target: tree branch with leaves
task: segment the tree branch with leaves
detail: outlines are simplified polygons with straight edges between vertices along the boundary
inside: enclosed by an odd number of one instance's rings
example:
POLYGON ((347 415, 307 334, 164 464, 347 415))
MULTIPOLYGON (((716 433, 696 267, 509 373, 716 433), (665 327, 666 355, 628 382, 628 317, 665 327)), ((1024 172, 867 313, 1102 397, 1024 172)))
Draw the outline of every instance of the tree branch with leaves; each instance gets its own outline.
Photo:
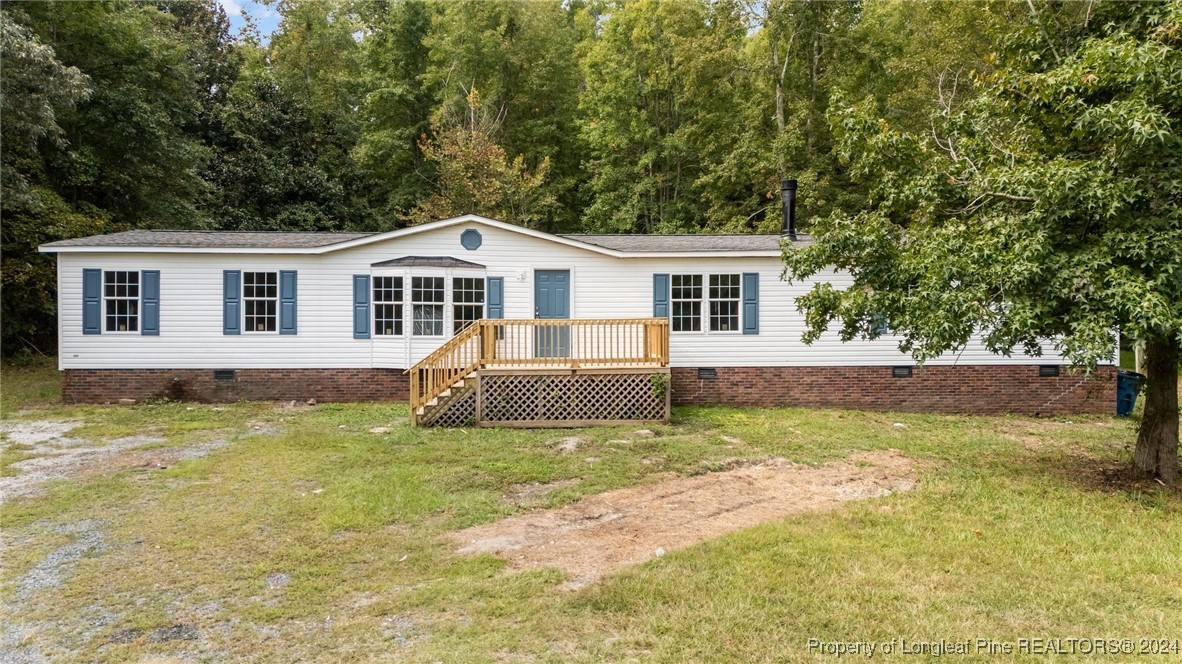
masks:
POLYGON ((813 223, 814 245, 785 253, 787 279, 802 280, 832 266, 853 274, 854 286, 845 291, 821 284, 797 301, 810 327, 805 340, 815 339, 830 325, 839 322, 843 339, 876 337, 872 316, 885 316, 902 349, 922 361, 963 348, 974 333, 982 333, 990 351, 1007 354, 1019 351, 1035 357, 1051 346, 1085 372, 1114 359, 1117 333, 1145 341, 1149 358, 1146 406, 1134 456, 1135 472, 1173 485, 1178 477, 1178 364, 1182 349, 1182 152, 1182 3, 1098 3, 1074 22, 1037 20, 1003 39, 997 69, 975 75, 978 95, 960 105, 934 108, 930 131, 916 132, 891 128, 871 99, 855 104, 839 99, 830 117, 839 153, 859 180, 870 188, 873 205, 856 215, 836 214, 813 223), (1055 55, 1047 52, 1051 37, 1060 44, 1055 55), (1050 25, 1061 25, 1057 35, 1046 35, 1050 25))

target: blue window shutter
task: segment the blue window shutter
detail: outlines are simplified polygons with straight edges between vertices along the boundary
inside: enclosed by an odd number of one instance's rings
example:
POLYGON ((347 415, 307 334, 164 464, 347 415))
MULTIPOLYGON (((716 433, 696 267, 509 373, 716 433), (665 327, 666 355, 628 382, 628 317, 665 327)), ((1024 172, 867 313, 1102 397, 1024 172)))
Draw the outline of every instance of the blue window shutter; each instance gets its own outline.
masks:
POLYGON ((668 318, 670 314, 669 300, 670 294, 670 278, 669 274, 653 274, 653 317, 658 318, 668 318))
POLYGON ((159 270, 143 270, 141 280, 141 303, 140 307, 141 317, 141 335, 156 336, 160 334, 159 326, 160 274, 159 270))
POLYGON ((743 334, 759 334, 759 273, 743 273, 742 277, 743 305, 743 334))
POLYGON ((241 271, 235 270, 224 270, 224 282, 223 331, 224 335, 234 335, 241 334, 241 271))
POLYGON ((370 277, 367 273, 362 275, 353 275, 353 339, 369 339, 371 335, 370 330, 370 277))
POLYGON ((297 310, 296 306, 297 294, 297 271, 280 271, 279 276, 279 335, 293 335, 297 333, 297 310))
POLYGON ((101 304, 102 294, 102 271, 98 269, 83 269, 83 335, 94 335, 101 334, 102 320, 101 304))
POLYGON ((495 318, 499 319, 504 318, 504 281, 503 277, 487 277, 487 284, 488 297, 487 318, 495 318))

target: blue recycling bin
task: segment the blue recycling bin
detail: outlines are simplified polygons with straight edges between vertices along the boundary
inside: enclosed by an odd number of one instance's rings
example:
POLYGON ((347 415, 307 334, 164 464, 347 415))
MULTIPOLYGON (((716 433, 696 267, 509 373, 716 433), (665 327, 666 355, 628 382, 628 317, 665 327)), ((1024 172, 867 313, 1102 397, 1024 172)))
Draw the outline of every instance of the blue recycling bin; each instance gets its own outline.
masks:
POLYGON ((1138 395, 1146 379, 1145 375, 1131 371, 1119 370, 1117 381, 1117 406, 1116 411, 1118 416, 1129 416, 1133 412, 1138 395))

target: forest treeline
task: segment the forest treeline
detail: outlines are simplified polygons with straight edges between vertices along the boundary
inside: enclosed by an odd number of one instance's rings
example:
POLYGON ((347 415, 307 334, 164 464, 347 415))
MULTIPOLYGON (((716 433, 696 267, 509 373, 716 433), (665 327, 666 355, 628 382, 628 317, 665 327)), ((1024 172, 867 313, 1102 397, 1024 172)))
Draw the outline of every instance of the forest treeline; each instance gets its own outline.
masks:
POLYGON ((778 225, 778 180, 799 179, 801 219, 857 210, 866 202, 863 188, 851 182, 833 138, 834 104, 872 103, 884 124, 922 131, 942 96, 971 94, 972 74, 992 67, 997 36, 1033 22, 1025 4, 1007 2, 819 1, 784 0, 532 1, 278 0, 270 5, 283 16, 278 31, 265 40, 250 26, 236 34, 216 0, 145 0, 137 1, 5 3, 0 9, 2 25, 3 348, 7 355, 22 347, 52 352, 55 331, 53 259, 35 254, 37 244, 64 238, 136 228, 255 230, 383 230, 472 211, 547 231, 672 233, 771 231, 778 225))

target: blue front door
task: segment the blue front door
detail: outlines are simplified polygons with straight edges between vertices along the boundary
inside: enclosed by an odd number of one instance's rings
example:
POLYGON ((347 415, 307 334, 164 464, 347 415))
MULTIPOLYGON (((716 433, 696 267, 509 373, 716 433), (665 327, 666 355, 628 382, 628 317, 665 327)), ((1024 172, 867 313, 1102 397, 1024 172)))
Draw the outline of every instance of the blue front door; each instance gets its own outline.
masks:
MULTIPOLYGON (((534 272, 535 296, 535 319, 568 319, 570 315, 570 273, 566 270, 540 270, 534 272)), ((568 326, 536 327, 535 338, 535 357, 570 357, 570 331, 568 326)))

